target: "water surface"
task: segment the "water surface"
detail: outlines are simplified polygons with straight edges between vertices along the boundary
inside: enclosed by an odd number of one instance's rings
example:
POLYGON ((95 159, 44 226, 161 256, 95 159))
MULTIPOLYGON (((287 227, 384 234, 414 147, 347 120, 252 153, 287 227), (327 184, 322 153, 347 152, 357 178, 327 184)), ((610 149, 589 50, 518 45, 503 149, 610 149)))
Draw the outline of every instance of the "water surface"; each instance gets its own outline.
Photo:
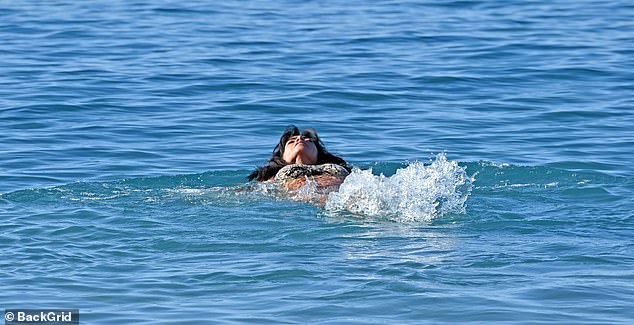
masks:
POLYGON ((634 318, 633 198, 634 104, 634 7, 628 1, 534 1, 309 1, 247 2, 91 1, 4 2, 0 7, 0 258, 0 308, 80 308, 82 322, 94 324, 131 323, 272 323, 379 324, 476 322, 626 324, 634 318), (328 148, 359 168, 341 191, 322 207, 246 181, 249 171, 266 161, 285 126, 316 127, 328 148))

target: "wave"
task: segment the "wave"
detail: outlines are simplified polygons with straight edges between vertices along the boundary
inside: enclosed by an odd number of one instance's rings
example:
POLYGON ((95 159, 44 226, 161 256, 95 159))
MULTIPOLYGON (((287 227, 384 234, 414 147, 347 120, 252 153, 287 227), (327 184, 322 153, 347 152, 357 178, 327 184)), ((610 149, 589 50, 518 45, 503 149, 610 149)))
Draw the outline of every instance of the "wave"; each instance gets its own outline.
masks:
POLYGON ((344 182, 338 191, 329 194, 325 207, 329 212, 346 211, 364 216, 379 217, 401 222, 422 221, 430 221, 437 217, 452 213, 460 214, 465 212, 466 202, 470 194, 474 179, 467 175, 466 167, 459 166, 457 162, 448 160, 445 154, 441 153, 437 155, 434 161, 427 165, 421 162, 413 162, 406 167, 397 170, 394 175, 388 177, 383 174, 374 175, 371 169, 362 170, 356 169, 344 182))
POLYGON ((355 169, 336 192, 322 193, 309 183, 298 191, 288 192, 272 184, 246 183, 247 170, 213 171, 196 174, 132 178, 107 181, 86 181, 45 188, 24 189, 0 194, 0 206, 16 209, 72 207, 78 204, 101 208, 105 207, 139 209, 158 205, 176 210, 183 207, 244 207, 246 211, 256 211, 264 204, 268 208, 289 208, 284 202, 294 201, 309 202, 323 208, 325 215, 348 216, 403 222, 428 222, 445 216, 457 214, 480 215, 500 200, 507 208, 532 205, 547 201, 560 207, 583 202, 608 202, 616 208, 630 206, 634 183, 631 178, 606 174, 578 164, 566 168, 547 166, 525 166, 492 162, 458 162, 447 159, 446 154, 439 154, 428 162, 415 162, 407 164, 380 162, 355 169))

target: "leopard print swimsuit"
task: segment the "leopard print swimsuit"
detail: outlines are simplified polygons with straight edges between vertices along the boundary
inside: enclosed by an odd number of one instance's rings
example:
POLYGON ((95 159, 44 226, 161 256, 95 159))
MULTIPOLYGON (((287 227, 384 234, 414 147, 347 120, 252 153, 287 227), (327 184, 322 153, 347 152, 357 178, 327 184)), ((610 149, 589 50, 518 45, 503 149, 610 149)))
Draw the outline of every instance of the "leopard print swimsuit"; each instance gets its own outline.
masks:
POLYGON ((349 175, 349 172, 343 167, 337 164, 327 163, 328 164, 316 165, 312 165, 296 164, 288 165, 279 170, 275 177, 275 180, 280 181, 285 181, 290 179, 294 179, 307 176, 327 175, 342 178, 342 179, 349 175))

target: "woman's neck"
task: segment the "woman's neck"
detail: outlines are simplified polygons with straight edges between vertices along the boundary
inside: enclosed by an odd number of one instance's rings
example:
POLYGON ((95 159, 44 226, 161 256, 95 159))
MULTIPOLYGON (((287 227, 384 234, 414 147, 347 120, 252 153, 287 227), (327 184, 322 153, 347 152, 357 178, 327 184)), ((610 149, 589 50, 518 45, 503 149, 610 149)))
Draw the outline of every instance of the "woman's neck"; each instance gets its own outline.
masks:
POLYGON ((316 164, 316 160, 311 159, 307 157, 302 157, 302 155, 298 155, 295 159, 295 164, 302 164, 311 165, 316 164))

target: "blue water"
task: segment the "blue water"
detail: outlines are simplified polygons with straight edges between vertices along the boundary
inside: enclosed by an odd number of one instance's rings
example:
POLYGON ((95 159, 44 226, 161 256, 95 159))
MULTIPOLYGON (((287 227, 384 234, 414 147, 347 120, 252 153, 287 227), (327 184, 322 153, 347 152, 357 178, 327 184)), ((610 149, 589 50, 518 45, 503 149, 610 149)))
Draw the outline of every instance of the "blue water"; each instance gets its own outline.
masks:
POLYGON ((85 324, 260 323, 378 324, 457 323, 629 324, 634 320, 634 131, 634 7, 630 1, 541 0, 529 1, 140 1, 3 1, 0 10, 0 308, 78 308, 85 324), (249 171, 266 161, 286 124, 317 128, 327 147, 358 168, 339 191, 323 202, 311 203, 311 192, 285 193, 267 186, 245 183, 249 171))

